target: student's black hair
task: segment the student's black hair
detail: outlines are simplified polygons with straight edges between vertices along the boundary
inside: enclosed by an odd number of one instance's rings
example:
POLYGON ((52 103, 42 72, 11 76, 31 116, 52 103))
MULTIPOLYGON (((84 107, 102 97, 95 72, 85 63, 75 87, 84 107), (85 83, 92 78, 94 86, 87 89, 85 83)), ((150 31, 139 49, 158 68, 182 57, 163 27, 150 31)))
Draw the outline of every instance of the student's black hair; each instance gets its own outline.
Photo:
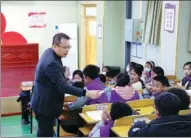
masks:
POLYGON ((132 115, 132 110, 130 106, 126 103, 116 102, 117 103, 113 103, 111 106, 110 115, 113 121, 115 121, 115 120, 120 118, 123 117, 132 115))
POLYGON ((91 78, 93 80, 97 78, 98 78, 98 71, 97 66, 93 65, 88 65, 84 68, 83 73, 85 77, 87 77, 91 78))
POLYGON ((183 67, 187 66, 188 65, 189 65, 191 69, 191 61, 188 62, 186 62, 183 67))
POLYGON ((99 74, 98 76, 100 80, 104 83, 106 83, 106 76, 103 74, 99 74))
POLYGON ((82 89, 84 88, 84 82, 75 82, 71 85, 82 89))
POLYGON ((157 74, 157 76, 161 75, 164 76, 164 71, 161 67, 157 66, 155 68, 154 67, 152 71, 157 74))
POLYGON ((114 71, 110 70, 111 71, 106 72, 106 77, 113 78, 116 76, 114 71))
POLYGON ((134 67, 137 63, 133 62, 130 62, 129 65, 130 69, 134 67))
POLYGON ((189 109, 190 102, 190 98, 186 92, 186 91, 180 88, 171 88, 167 90, 169 91, 168 92, 175 94, 178 98, 179 96, 179 98, 181 102, 181 106, 180 110, 184 110, 189 109))
POLYGON ((100 72, 100 67, 96 66, 97 68, 98 75, 100 72))
POLYGON ((128 74, 124 73, 119 73, 116 78, 117 83, 118 82, 120 78, 128 74))
MULTIPOLYGON (((137 64, 133 67, 135 68, 133 68, 129 71, 134 70, 136 74, 138 74, 139 77, 143 76, 142 75, 142 71, 143 73, 144 68, 141 64, 137 64)), ((140 81, 142 85, 142 89, 146 88, 145 87, 145 85, 142 79, 140 77, 139 80, 140 81)))
POLYGON ((158 111, 160 114, 160 116, 166 116, 173 115, 177 115, 180 110, 181 104, 181 102, 179 98, 175 95, 171 93, 167 92, 164 92, 160 94, 161 95, 156 96, 154 101, 155 107, 158 111))
POLYGON ((111 69, 109 66, 105 66, 101 69, 104 70, 102 69, 107 68, 108 71, 112 70, 111 69))
POLYGON ((152 70, 155 66, 155 63, 152 61, 147 61, 146 64, 149 64, 151 67, 152 70))
POLYGON ((80 76, 82 79, 83 81, 84 79, 84 78, 83 74, 81 70, 76 70, 74 71, 72 76, 74 77, 76 74, 80 76))
POLYGON ((53 38, 52 45, 56 45, 59 46, 61 42, 62 38, 63 39, 69 40, 71 38, 69 36, 63 33, 58 33, 54 35, 53 38))
POLYGON ((118 81, 117 82, 115 88, 116 86, 123 87, 124 87, 128 85, 130 81, 129 75, 125 75, 121 77, 120 77, 118 81))
POLYGON ((164 86, 169 87, 170 85, 168 79, 164 76, 157 76, 153 78, 153 80, 158 81, 164 86))
POLYGON ((140 77, 142 76, 143 68, 140 64, 136 64, 131 70, 130 68, 130 72, 132 70, 134 70, 135 73, 138 74, 139 78, 140 77))

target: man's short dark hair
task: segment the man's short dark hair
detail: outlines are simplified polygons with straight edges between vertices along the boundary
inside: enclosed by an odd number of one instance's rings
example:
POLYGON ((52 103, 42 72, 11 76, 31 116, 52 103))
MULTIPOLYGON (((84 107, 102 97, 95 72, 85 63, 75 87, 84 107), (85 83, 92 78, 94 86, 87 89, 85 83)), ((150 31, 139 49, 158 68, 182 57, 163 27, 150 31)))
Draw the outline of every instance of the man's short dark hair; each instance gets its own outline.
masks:
POLYGON ((84 68, 83 73, 85 76, 86 77, 88 77, 92 79, 93 80, 97 78, 98 78, 98 73, 99 75, 98 70, 98 69, 96 65, 88 65, 84 68))
POLYGON ((171 88, 167 90, 169 91, 168 92, 175 94, 178 98, 179 96, 179 98, 181 102, 181 109, 179 110, 184 110, 189 109, 190 99, 190 98, 186 92, 186 91, 180 88, 171 88))
POLYGON ((159 82, 164 86, 169 87, 170 85, 168 79, 164 76, 160 75, 155 77, 152 79, 159 82))
POLYGON ((181 104, 181 102, 179 98, 175 95, 171 93, 167 92, 164 92, 159 95, 157 96, 156 97, 154 101, 156 109, 157 109, 161 116, 176 115, 177 115, 180 110, 181 104))
POLYGON ((54 35, 52 45, 59 45, 60 44, 62 39, 70 40, 69 39, 71 38, 69 36, 63 33, 58 33, 54 35))
POLYGON ((127 103, 115 102, 117 103, 113 103, 111 106, 110 114, 113 121, 115 121, 115 120, 120 118, 123 117, 132 115, 132 109, 127 103))

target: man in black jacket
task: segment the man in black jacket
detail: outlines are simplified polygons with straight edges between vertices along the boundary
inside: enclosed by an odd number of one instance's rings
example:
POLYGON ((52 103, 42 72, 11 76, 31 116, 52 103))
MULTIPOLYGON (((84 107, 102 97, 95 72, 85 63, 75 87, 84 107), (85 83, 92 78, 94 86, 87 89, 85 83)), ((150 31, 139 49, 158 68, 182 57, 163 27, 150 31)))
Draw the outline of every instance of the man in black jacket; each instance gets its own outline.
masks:
POLYGON ((180 100, 176 95, 172 94, 173 93, 164 92, 155 98, 155 105, 159 118, 156 119, 147 124, 143 121, 135 123, 131 128, 128 133, 128 136, 131 137, 190 137, 191 135, 191 116, 189 115, 182 116, 178 114, 181 105, 180 100))
POLYGON ((93 99, 96 99, 100 97, 100 96, 99 92, 95 91, 88 91, 78 88, 72 86, 68 84, 67 84, 62 63, 61 60, 62 57, 66 57, 71 47, 69 41, 70 37, 63 33, 58 33, 53 37, 53 41, 52 48, 48 48, 43 54, 40 59, 37 65, 36 70, 35 78, 34 87, 31 103, 31 106, 36 116, 37 121, 38 125, 38 129, 37 136, 40 137, 52 137, 53 135, 53 129, 54 121, 56 117, 59 117, 62 112, 63 105, 64 101, 64 97, 65 93, 77 96, 87 96, 93 99))

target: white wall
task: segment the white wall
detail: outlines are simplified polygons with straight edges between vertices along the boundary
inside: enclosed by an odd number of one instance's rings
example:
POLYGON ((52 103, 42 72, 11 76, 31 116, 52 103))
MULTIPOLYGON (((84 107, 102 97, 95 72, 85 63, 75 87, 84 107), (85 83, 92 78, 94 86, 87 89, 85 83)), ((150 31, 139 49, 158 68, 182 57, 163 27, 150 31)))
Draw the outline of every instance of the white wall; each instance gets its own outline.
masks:
POLYGON ((183 66, 187 61, 191 61, 191 52, 188 52, 189 41, 191 37, 190 38, 191 34, 190 28, 191 22, 191 1, 180 1, 179 20, 178 34, 177 57, 176 72, 178 79, 182 79, 183 77, 183 66))
POLYGON ((119 66, 123 69, 124 69, 125 59, 125 53, 124 34, 125 16, 126 18, 125 10, 126 12, 125 5, 126 5, 125 2, 127 1, 105 1, 104 8, 104 49, 103 53, 104 51, 104 65, 113 66, 119 66))
MULTIPOLYGON (((179 2, 177 1, 163 1, 162 19, 161 36, 161 44, 160 46, 148 45, 143 44, 143 52, 145 53, 143 58, 141 59, 136 58, 131 56, 131 61, 134 61, 143 64, 147 61, 150 60, 154 61, 156 64, 164 68, 166 76, 167 75, 176 75, 176 56, 177 38, 177 32, 178 22, 179 6, 179 2), (163 26, 164 24, 164 9, 165 3, 177 4, 176 5, 176 16, 175 29, 174 33, 169 33, 165 31, 163 26)), ((146 8, 146 3, 145 1, 139 2, 141 1, 133 1, 132 16, 133 19, 140 18, 143 20, 144 19, 144 15, 146 8), (140 14, 140 4, 142 7, 142 14, 140 14)))
POLYGON ((2 1, 1 4, 1 10, 5 16, 7 22, 6 31, 16 31, 20 33, 26 38, 29 43, 39 43, 39 56, 41 56, 42 52, 46 49, 50 47, 51 47, 52 42, 52 38, 55 33, 55 25, 62 23, 74 23, 78 21, 77 18, 77 12, 77 2, 75 1, 2 1), (46 19, 47 27, 45 28, 29 28, 28 17, 28 12, 46 12, 46 16, 45 21, 46 19))

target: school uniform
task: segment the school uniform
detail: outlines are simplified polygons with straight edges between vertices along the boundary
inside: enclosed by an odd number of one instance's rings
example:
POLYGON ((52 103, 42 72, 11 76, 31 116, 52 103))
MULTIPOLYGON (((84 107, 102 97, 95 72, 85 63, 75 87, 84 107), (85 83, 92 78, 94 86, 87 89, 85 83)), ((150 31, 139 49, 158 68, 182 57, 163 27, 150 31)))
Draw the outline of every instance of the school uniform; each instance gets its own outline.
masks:
POLYGON ((141 121, 134 124, 129 131, 130 132, 127 132, 129 137, 191 137, 191 116, 172 115, 170 116, 164 116, 151 121, 149 124, 145 124, 147 123, 141 121))
MULTIPOLYGON (((77 100, 73 103, 69 104, 69 106, 68 106, 70 110, 73 110, 81 108, 82 106, 87 104, 88 105, 99 103, 103 103, 103 102, 107 101, 107 97, 103 95, 103 97, 102 95, 99 99, 95 100, 92 100, 88 97, 84 96, 77 98, 77 100)), ((103 82, 98 78, 97 78, 93 80, 85 86, 87 90, 102 90, 106 88, 103 82)))
POLYGON ((184 77, 182 81, 182 87, 183 85, 186 89, 187 90, 191 89, 191 76, 187 77, 184 77))
POLYGON ((122 102, 124 103, 129 101, 136 100, 140 99, 140 97, 139 93, 135 90, 131 88, 128 86, 126 87, 116 87, 111 93, 111 97, 110 102, 113 103, 118 102, 122 102))
POLYGON ((108 121, 110 120, 106 121, 101 121, 95 125, 95 126, 92 130, 89 135, 89 137, 109 137, 111 133, 110 134, 111 130, 112 126, 113 128, 113 121, 108 121))

